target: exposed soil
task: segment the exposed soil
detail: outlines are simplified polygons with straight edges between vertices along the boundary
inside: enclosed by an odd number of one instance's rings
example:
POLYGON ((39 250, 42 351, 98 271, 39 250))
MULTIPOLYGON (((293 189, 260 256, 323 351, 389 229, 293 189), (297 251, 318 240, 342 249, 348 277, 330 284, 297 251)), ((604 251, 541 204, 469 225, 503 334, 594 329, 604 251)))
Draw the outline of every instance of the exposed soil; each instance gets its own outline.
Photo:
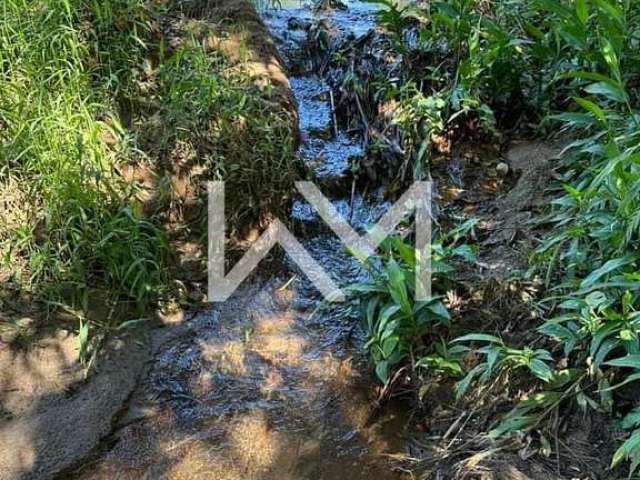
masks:
POLYGON ((72 335, 61 332, 55 337, 36 341, 28 350, 16 349, 4 344, 0 353, 2 417, 0 424, 0 480, 52 478, 56 473, 77 463, 92 451, 101 439, 111 431, 113 419, 120 412, 136 386, 148 357, 148 348, 131 337, 111 340, 97 360, 91 375, 85 380, 85 368, 78 363, 78 340, 72 335))

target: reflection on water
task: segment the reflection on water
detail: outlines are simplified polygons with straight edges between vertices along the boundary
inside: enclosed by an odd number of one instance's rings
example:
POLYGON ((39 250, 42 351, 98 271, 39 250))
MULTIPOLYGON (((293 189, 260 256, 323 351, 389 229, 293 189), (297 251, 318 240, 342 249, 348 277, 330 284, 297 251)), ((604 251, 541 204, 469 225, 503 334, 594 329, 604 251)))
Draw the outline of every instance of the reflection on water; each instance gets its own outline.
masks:
POLYGON ((228 301, 200 315, 181 327, 181 333, 161 332, 156 340, 159 351, 146 383, 132 403, 131 409, 150 409, 153 414, 123 427, 117 433, 113 446, 84 472, 82 478, 132 478, 283 479, 392 479, 401 478, 391 471, 382 454, 397 454, 401 449, 404 418, 391 412, 373 422, 369 378, 360 348, 350 341, 354 322, 329 310, 310 318, 310 312, 295 306, 300 295, 294 282, 282 290, 286 278, 276 278, 264 283, 256 282, 241 289, 228 301))

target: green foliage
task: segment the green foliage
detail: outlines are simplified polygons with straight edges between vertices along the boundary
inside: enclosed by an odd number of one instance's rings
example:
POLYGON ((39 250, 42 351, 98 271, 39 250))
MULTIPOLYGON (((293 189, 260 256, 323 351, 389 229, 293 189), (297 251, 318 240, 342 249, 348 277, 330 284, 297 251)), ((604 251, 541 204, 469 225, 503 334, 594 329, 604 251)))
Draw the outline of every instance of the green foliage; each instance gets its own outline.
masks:
MULTIPOLYGON (((162 228, 177 207, 171 191, 174 174, 187 181, 195 197, 204 190, 204 180, 223 179, 229 184, 229 204, 236 220, 248 224, 270 208, 280 208, 287 193, 292 190, 295 161, 292 115, 273 101, 271 85, 257 86, 249 76, 214 52, 204 50, 202 39, 191 41, 185 32, 183 42, 168 55, 167 42, 160 34, 160 22, 171 18, 165 9, 189 6, 139 0, 5 0, 0 5, 0 247, 1 309, 6 299, 37 300, 39 313, 66 311, 80 320, 79 330, 83 355, 90 351, 88 343, 132 315, 144 315, 167 295, 170 247, 162 228), (147 179, 142 192, 120 173, 141 167, 147 179), (156 179, 157 192, 150 191, 156 179)), ((184 28, 195 36, 206 27, 205 35, 223 35, 211 25, 194 21, 184 28)), ((200 235, 199 225, 189 225, 189 230, 200 235)))
POLYGON ((416 368, 423 369, 427 371, 452 377, 459 377, 463 372, 461 365, 464 354, 469 350, 464 347, 448 345, 444 339, 442 339, 434 344, 435 351, 419 359, 416 364, 416 368))
MULTIPOLYGON (((424 368, 455 374, 460 372, 457 355, 460 349, 449 350, 446 345, 438 344, 434 353, 433 346, 425 343, 426 337, 434 332, 437 326, 449 326, 450 316, 440 297, 436 296, 427 301, 417 301, 415 297, 416 267, 415 250, 400 237, 394 236, 386 239, 382 246, 382 262, 379 266, 370 262, 371 281, 350 287, 350 291, 357 294, 361 307, 363 324, 368 338, 367 347, 379 380, 385 384, 399 365, 409 362, 412 370, 424 368)), ((468 245, 459 243, 460 238, 473 227, 474 222, 470 222, 461 228, 442 237, 431 245, 431 270, 434 274, 433 285, 440 289, 445 288, 447 275, 454 271, 451 261, 456 258, 473 261, 475 251, 468 245)))
MULTIPOLYGON (((551 232, 533 257, 551 289, 543 302, 552 315, 539 329, 556 348, 548 350, 516 349, 507 346, 498 338, 475 333, 461 338, 453 345, 469 342, 485 344, 475 351, 484 357, 458 385, 461 395, 475 379, 483 382, 513 367, 524 367, 542 382, 543 391, 518 405, 491 434, 500 435, 537 426, 561 402, 574 401, 584 408, 616 413, 618 388, 640 379, 638 332, 640 281, 640 115, 637 91, 640 67, 640 3, 626 0, 553 0, 477 2, 469 0, 447 0, 423 4, 413 10, 389 1, 380 17, 406 60, 416 61, 422 54, 431 60, 423 70, 412 73, 410 86, 413 109, 401 108, 407 120, 396 120, 414 146, 431 142, 429 134, 443 132, 461 115, 479 118, 488 131, 504 109, 529 113, 532 121, 543 119, 543 126, 558 128, 575 140, 565 148, 559 168, 563 171, 562 193, 552 204, 550 220, 551 232), (560 355, 569 368, 556 370, 553 359, 560 355), (417 33, 417 42, 409 41, 417 33)), ((628 458, 634 471, 640 461, 640 431, 634 410, 621 425, 635 431, 614 456, 614 465, 628 458)), ((387 97, 402 99, 405 91, 395 87, 386 89, 387 97)), ((429 159, 419 154, 428 148, 415 148, 413 159, 420 163, 429 159)))
POLYGON ((282 108, 274 109, 272 85, 267 85, 261 88, 253 84, 251 78, 229 68, 228 62, 214 52, 208 52, 194 40, 185 42, 162 66, 159 73, 159 93, 163 101, 160 110, 162 118, 162 150, 168 154, 175 144, 187 145, 194 155, 193 161, 204 168, 206 179, 222 179, 232 188, 227 188, 227 201, 234 226, 247 225, 259 218, 268 205, 274 213, 284 206, 283 197, 293 189, 298 166, 295 151, 295 134, 292 130, 292 114, 282 108))
POLYGON ((0 26, 0 62, 3 71, 0 84, 0 184, 17 183, 30 215, 24 222, 5 226, 17 234, 5 238, 1 249, 28 258, 21 271, 13 271, 13 282, 50 300, 72 296, 65 299, 85 306, 90 292, 96 288, 113 290, 115 298, 131 299, 143 310, 157 296, 166 249, 164 237, 156 227, 141 218, 131 188, 112 172, 121 155, 131 155, 131 146, 122 131, 115 109, 119 95, 132 89, 131 74, 141 63, 146 47, 140 36, 147 30, 150 17, 143 3, 137 0, 89 1, 35 1, 7 0, 3 5, 3 20, 0 26), (105 134, 115 136, 115 145, 108 147, 102 139, 105 134))
POLYGON ((500 376, 503 372, 520 367, 526 368, 535 376, 544 381, 550 381, 553 376, 553 371, 550 365, 553 359, 550 353, 543 349, 533 350, 527 347, 523 349, 510 348, 498 337, 486 334, 469 334, 456 339, 452 343, 476 342, 487 343, 483 347, 473 350, 486 359, 474 367, 456 386, 458 398, 464 395, 473 381, 477 378, 482 383, 486 383, 493 375, 500 376))
MULTIPOLYGON (((640 173, 637 151, 640 146, 639 116, 636 97, 628 92, 626 85, 636 74, 640 63, 637 53, 637 21, 640 16, 640 8, 636 2, 601 1, 577 2, 573 10, 549 1, 540 2, 550 13, 549 18, 558 34, 557 45, 562 57, 571 61, 571 68, 557 78, 579 85, 580 95, 573 95, 577 111, 554 116, 578 139, 569 146, 564 160, 568 172, 564 195, 555 202, 552 221, 558 229, 538 251, 542 257, 551 250, 555 250, 560 283, 555 288, 554 303, 559 300, 558 315, 544 324, 540 330, 555 339, 575 367, 585 371, 577 400, 583 407, 611 411, 615 406, 617 388, 639 379, 639 365, 634 360, 640 348, 638 341, 638 313, 640 282, 638 267, 640 231, 640 173), (596 392, 587 386, 596 385, 596 392)), ((614 457, 613 465, 630 458, 634 471, 640 458, 637 446, 638 434, 637 430, 621 447, 614 457)), ((636 428, 633 422, 625 421, 624 428, 636 428)))

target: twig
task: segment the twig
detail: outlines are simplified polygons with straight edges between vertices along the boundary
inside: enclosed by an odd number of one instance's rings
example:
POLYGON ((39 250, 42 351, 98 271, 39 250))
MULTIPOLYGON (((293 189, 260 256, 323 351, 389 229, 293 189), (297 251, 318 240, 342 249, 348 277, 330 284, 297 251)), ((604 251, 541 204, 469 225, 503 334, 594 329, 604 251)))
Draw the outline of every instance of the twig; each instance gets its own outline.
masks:
POLYGON ((463 419, 464 419, 466 415, 466 411, 463 411, 461 415, 453 422, 445 433, 442 437, 442 440, 447 440, 449 437, 458 426, 463 419))
POLYGON ((363 109, 360 101, 358 93, 354 93, 357 107, 359 111, 362 121, 365 127, 365 131, 368 132, 369 128, 369 123, 367 119, 363 109))
POLYGON ((297 274, 294 274, 287 282, 277 289, 278 292, 286 290, 289 285, 297 278, 297 274))
POLYGON ((337 138, 338 136, 338 128, 337 117, 334 98, 333 90, 331 88, 329 91, 330 97, 330 101, 332 113, 334 130, 334 137, 337 138))
POLYGON ((353 216, 353 208, 355 193, 356 183, 356 179, 354 178, 352 182, 351 194, 350 198, 349 211, 349 223, 351 223, 353 216))

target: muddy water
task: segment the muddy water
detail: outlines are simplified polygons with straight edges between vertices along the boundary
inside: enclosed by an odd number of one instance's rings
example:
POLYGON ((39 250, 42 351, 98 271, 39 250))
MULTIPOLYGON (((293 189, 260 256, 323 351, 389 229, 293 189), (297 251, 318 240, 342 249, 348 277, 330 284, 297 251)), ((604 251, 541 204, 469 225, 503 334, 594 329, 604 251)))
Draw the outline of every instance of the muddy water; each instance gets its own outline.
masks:
POLYGON ((155 342, 156 355, 146 383, 136 395, 109 447, 84 469, 80 478, 257 479, 396 479, 384 455, 400 452, 403 418, 391 411, 378 418, 372 418, 369 377, 363 374, 360 349, 350 340, 353 322, 336 312, 313 315, 296 302, 303 294, 294 287, 281 288, 287 278, 273 278, 267 281, 255 281, 241 289, 223 306, 198 315, 183 325, 157 335, 155 342))
MULTIPOLYGON (((72 478, 262 480, 285 480, 400 479, 401 475, 392 471, 389 460, 402 452, 403 410, 390 408, 381 413, 374 411, 373 388, 356 319, 346 305, 318 309, 321 303, 317 293, 293 263, 285 258, 277 276, 256 274, 229 301, 196 315, 180 325, 156 332, 153 338, 154 357, 144 383, 138 388, 115 430, 99 452, 78 471, 70 473, 72 478)), ((359 229, 379 218, 387 206, 375 193, 366 199, 350 192, 351 160, 364 154, 359 142, 334 126, 328 87, 315 72, 304 72, 290 81, 299 104, 302 141, 300 153, 309 171, 323 189, 333 192, 335 207, 359 229)), ((365 4, 355 4, 345 11, 316 13, 296 2, 263 14, 283 52, 292 60, 300 53, 305 35, 290 18, 312 20, 318 16, 334 24, 340 35, 361 36, 374 26, 373 10, 365 4)), ((323 227, 312 207, 297 199, 290 213, 306 235, 301 239, 309 251, 341 286, 365 278, 367 273, 344 250, 338 240, 323 227)))

